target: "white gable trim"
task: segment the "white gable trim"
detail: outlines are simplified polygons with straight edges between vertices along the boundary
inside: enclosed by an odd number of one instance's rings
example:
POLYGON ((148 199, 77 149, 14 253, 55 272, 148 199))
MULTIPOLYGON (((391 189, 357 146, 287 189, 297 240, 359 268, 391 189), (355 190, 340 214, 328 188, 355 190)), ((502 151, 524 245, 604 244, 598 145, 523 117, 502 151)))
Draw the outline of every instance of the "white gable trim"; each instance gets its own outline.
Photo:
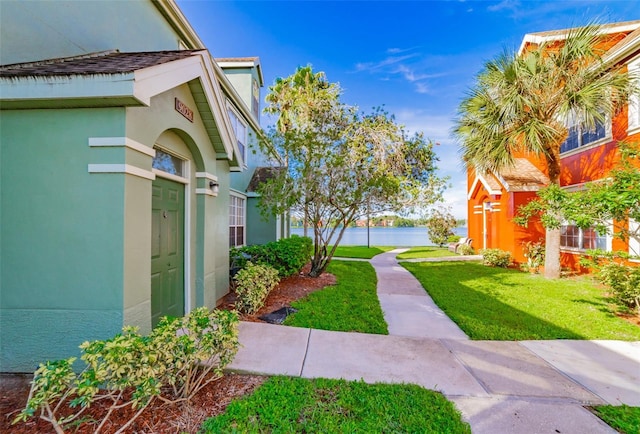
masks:
POLYGON ((472 200, 471 199, 476 188, 478 183, 482 183, 483 186, 488 193, 492 195, 499 195, 503 193, 499 190, 492 190, 485 178, 481 175, 477 174, 475 179, 468 193, 468 200, 472 200))
POLYGON ((232 160, 234 154, 238 155, 238 149, 234 137, 233 130, 228 119, 226 108, 220 85, 215 72, 216 68, 208 51, 201 50, 186 58, 173 61, 136 71, 134 75, 134 95, 139 101, 148 106, 152 97, 196 79, 200 81, 205 97, 210 108, 221 138, 225 152, 224 158, 232 160))

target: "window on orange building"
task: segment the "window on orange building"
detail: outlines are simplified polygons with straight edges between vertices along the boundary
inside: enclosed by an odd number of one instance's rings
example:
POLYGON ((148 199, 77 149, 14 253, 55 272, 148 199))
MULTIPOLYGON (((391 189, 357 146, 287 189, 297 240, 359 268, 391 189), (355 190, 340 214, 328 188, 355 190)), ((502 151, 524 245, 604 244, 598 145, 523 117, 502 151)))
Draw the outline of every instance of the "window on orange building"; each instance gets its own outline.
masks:
POLYGON ((562 153, 568 152, 583 146, 585 146, 598 141, 607 137, 608 133, 607 129, 604 123, 600 122, 596 122, 595 126, 589 128, 580 124, 576 124, 569 126, 568 138, 562 143, 560 151, 562 153))
POLYGON ((601 235, 593 228, 582 229, 577 226, 569 224, 561 226, 561 247, 569 249, 586 250, 590 250, 597 249, 607 251, 611 251, 611 246, 610 237, 605 234, 601 235))

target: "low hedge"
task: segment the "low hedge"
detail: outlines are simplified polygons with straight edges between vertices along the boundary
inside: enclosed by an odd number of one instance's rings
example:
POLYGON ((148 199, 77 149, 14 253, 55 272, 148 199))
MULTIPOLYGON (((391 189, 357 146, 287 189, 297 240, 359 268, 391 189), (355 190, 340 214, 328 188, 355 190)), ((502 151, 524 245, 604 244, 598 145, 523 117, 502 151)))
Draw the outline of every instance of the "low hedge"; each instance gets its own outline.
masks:
POLYGON ((254 264, 267 265, 277 270, 280 277, 283 278, 298 273, 302 268, 310 259, 312 254, 313 244, 311 238, 293 235, 289 238, 284 238, 274 242, 270 242, 262 245, 256 245, 246 246, 239 248, 232 248, 230 251, 230 261, 232 268, 236 270, 244 268, 249 261, 254 264))

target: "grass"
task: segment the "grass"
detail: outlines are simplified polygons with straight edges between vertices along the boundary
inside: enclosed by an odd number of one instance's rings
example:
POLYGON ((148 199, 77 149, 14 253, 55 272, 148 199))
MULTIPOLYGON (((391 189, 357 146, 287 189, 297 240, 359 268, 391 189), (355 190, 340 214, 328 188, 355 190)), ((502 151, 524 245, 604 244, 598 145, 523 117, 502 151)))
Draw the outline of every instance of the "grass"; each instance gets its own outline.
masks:
POLYGON ((286 318, 285 325, 326 330, 368 333, 377 334, 388 334, 388 330, 376 292, 377 280, 375 270, 368 262, 340 261, 333 260, 326 271, 335 275, 337 279, 337 284, 312 293, 305 297, 292 303, 292 307, 297 308, 298 312, 286 318))
POLYGON ((425 258, 433 258, 451 256, 455 256, 456 254, 448 250, 448 248, 443 248, 435 246, 424 246, 420 247, 412 247, 407 251, 399 254, 395 257, 400 260, 404 259, 425 258))
POLYGON ((621 406, 603 406, 593 407, 595 414, 613 428, 622 433, 629 434, 633 434, 640 433, 640 407, 632 407, 623 405, 621 406))
POLYGON ((403 262, 403 266, 413 273, 437 304, 470 338, 480 340, 540 340, 563 339, 609 339, 633 341, 640 340, 640 328, 615 316, 602 290, 586 277, 548 281, 544 277, 509 269, 493 268, 476 263, 457 262, 409 263, 403 262))
POLYGON ((380 247, 352 246, 338 246, 334 255, 336 257, 349 258, 370 259, 377 255, 394 249, 396 247, 390 247, 386 246, 380 247))
POLYGON ((292 433, 296 432, 315 433, 353 433, 412 432, 471 433, 469 425, 463 422, 456 408, 440 394, 415 385, 371 384, 341 380, 293 378, 289 377, 271 377, 251 395, 231 403, 224 414, 206 420, 201 428, 203 433, 263 433, 292 433))

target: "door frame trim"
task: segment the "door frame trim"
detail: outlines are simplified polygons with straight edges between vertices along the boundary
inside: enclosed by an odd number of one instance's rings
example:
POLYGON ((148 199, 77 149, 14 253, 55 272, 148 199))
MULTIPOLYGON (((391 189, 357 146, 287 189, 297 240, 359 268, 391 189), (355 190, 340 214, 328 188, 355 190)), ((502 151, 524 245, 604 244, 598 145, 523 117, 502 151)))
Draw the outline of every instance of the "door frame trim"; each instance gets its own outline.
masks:
POLYGON ((152 169, 153 173, 158 177, 170 180, 184 185, 184 222, 183 245, 183 260, 184 280, 183 285, 184 291, 183 295, 185 315, 192 311, 191 288, 191 278, 192 274, 191 265, 191 251, 190 247, 191 231, 191 197, 190 190, 191 160, 156 143, 153 149, 159 149, 164 152, 175 156, 179 158, 183 161, 183 171, 184 177, 175 175, 156 169, 152 169))

